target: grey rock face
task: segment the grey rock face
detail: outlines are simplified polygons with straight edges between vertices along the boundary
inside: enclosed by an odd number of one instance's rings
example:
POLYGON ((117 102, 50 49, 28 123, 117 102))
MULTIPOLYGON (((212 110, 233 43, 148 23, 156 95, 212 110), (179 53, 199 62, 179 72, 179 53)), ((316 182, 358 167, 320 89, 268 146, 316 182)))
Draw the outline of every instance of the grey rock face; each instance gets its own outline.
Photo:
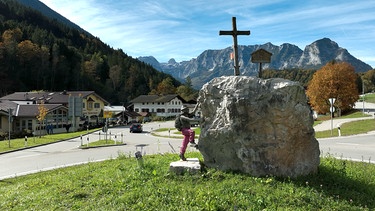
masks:
POLYGON ((298 83, 283 79, 271 79, 265 80, 254 77, 244 76, 223 76, 212 80, 200 90, 199 98, 203 119, 201 133, 199 140, 199 149, 203 156, 205 165, 223 170, 241 171, 256 176, 263 176, 270 175, 286 177, 295 177, 301 175, 305 175, 316 172, 320 161, 319 144, 314 136, 313 120, 304 89, 298 83))

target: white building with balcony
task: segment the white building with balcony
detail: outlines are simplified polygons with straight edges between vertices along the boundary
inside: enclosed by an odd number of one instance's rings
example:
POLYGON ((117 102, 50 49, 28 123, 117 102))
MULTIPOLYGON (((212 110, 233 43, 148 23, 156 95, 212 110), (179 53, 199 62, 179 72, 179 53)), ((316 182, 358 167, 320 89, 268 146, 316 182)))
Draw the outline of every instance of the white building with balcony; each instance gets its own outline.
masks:
POLYGON ((196 102, 186 102, 183 98, 176 94, 170 94, 168 95, 141 95, 131 101, 131 105, 133 108, 134 112, 141 113, 149 113, 157 116, 164 117, 169 117, 178 115, 181 111, 181 107, 183 104, 190 105, 194 108, 196 102))

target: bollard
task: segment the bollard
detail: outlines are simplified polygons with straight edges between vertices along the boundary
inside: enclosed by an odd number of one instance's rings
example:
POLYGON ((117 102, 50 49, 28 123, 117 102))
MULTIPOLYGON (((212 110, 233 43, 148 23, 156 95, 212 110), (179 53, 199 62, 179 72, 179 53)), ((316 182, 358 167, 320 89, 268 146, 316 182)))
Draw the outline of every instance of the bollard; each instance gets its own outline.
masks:
POLYGON ((121 142, 124 143, 123 137, 123 133, 121 133, 121 142))
POLYGON ((101 140, 101 133, 99 131, 99 140, 101 140))
POLYGON ((339 126, 338 129, 338 136, 341 136, 341 130, 339 126))
POLYGON ((25 136, 25 147, 27 147, 28 143, 27 145, 28 138, 29 137, 25 136))
POLYGON ((144 164, 142 156, 142 153, 139 151, 138 150, 135 154, 135 156, 138 162, 139 167, 142 168, 143 168, 143 164, 144 164))
POLYGON ((87 147, 89 147, 89 136, 87 136, 87 147))

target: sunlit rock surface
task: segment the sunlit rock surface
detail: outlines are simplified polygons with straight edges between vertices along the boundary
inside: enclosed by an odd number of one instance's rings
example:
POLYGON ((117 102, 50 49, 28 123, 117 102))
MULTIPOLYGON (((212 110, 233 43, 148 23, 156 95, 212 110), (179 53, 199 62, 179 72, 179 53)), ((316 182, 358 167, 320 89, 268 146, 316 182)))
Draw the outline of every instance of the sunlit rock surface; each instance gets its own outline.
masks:
POLYGON ((314 138, 313 120, 310 107, 307 103, 307 99, 304 88, 297 83, 283 79, 260 79, 255 77, 241 76, 226 76, 213 79, 200 90, 199 98, 203 119, 201 126, 201 134, 199 140, 199 149, 203 156, 205 165, 223 170, 230 170, 248 173, 254 176, 265 176, 269 175, 287 177, 294 177, 316 172, 320 161, 320 154, 318 141, 314 138))

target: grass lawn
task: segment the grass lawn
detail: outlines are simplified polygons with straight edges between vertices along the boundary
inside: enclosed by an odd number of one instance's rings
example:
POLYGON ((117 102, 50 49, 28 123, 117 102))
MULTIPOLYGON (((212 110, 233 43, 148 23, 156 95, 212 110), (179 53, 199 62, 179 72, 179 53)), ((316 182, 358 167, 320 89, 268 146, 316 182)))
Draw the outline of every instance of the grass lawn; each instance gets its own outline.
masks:
MULTIPOLYGON (((123 210, 375 210, 375 165, 367 163, 355 162, 340 160, 330 157, 322 158, 318 173, 293 179, 287 178, 265 177, 261 178, 233 172, 224 172, 213 169, 204 169, 200 174, 192 175, 187 173, 179 175, 169 172, 169 163, 178 160, 177 154, 143 156, 144 164, 126 155, 121 155, 116 159, 48 171, 0 181, 0 210, 123 210)), ((187 153, 187 157, 197 157, 202 160, 200 153, 187 153)))
MULTIPOLYGON (((173 130, 171 130, 170 136, 169 134, 167 135, 160 135, 157 133, 164 132, 165 132, 169 130, 169 128, 162 128, 154 130, 151 134, 154 136, 165 137, 167 136, 171 138, 181 138, 181 131, 178 131, 173 128, 173 130)), ((198 138, 200 134, 201 130, 200 127, 193 127, 195 128, 191 128, 195 131, 195 137, 198 138)))
POLYGON ((13 151, 11 150, 21 149, 27 147, 35 146, 40 145, 51 143, 63 140, 70 139, 75 137, 79 137, 81 135, 85 135, 92 132, 99 130, 97 129, 91 129, 93 130, 85 131, 81 131, 75 132, 65 133, 46 135, 39 137, 40 136, 28 137, 26 143, 25 138, 13 139, 10 140, 10 148, 9 145, 9 140, 6 140, 0 141, 0 152, 13 151))
POLYGON ((374 103, 375 103, 375 93, 369 93, 371 94, 366 94, 365 97, 365 102, 374 103))
MULTIPOLYGON (((340 128, 342 137, 343 136, 354 135, 366 133, 370 131, 374 131, 375 129, 375 119, 370 119, 368 120, 361 120, 342 124, 340 128)), ((332 130, 332 136, 331 134, 331 130, 322 131, 318 131, 314 133, 316 138, 321 138, 336 137, 340 134, 338 134, 338 129, 336 128, 332 130)))
POLYGON ((97 141, 93 142, 89 142, 88 144, 85 144, 79 147, 82 149, 94 147, 103 146, 107 146, 120 145, 124 144, 124 143, 120 141, 116 141, 111 139, 106 139, 97 141))

